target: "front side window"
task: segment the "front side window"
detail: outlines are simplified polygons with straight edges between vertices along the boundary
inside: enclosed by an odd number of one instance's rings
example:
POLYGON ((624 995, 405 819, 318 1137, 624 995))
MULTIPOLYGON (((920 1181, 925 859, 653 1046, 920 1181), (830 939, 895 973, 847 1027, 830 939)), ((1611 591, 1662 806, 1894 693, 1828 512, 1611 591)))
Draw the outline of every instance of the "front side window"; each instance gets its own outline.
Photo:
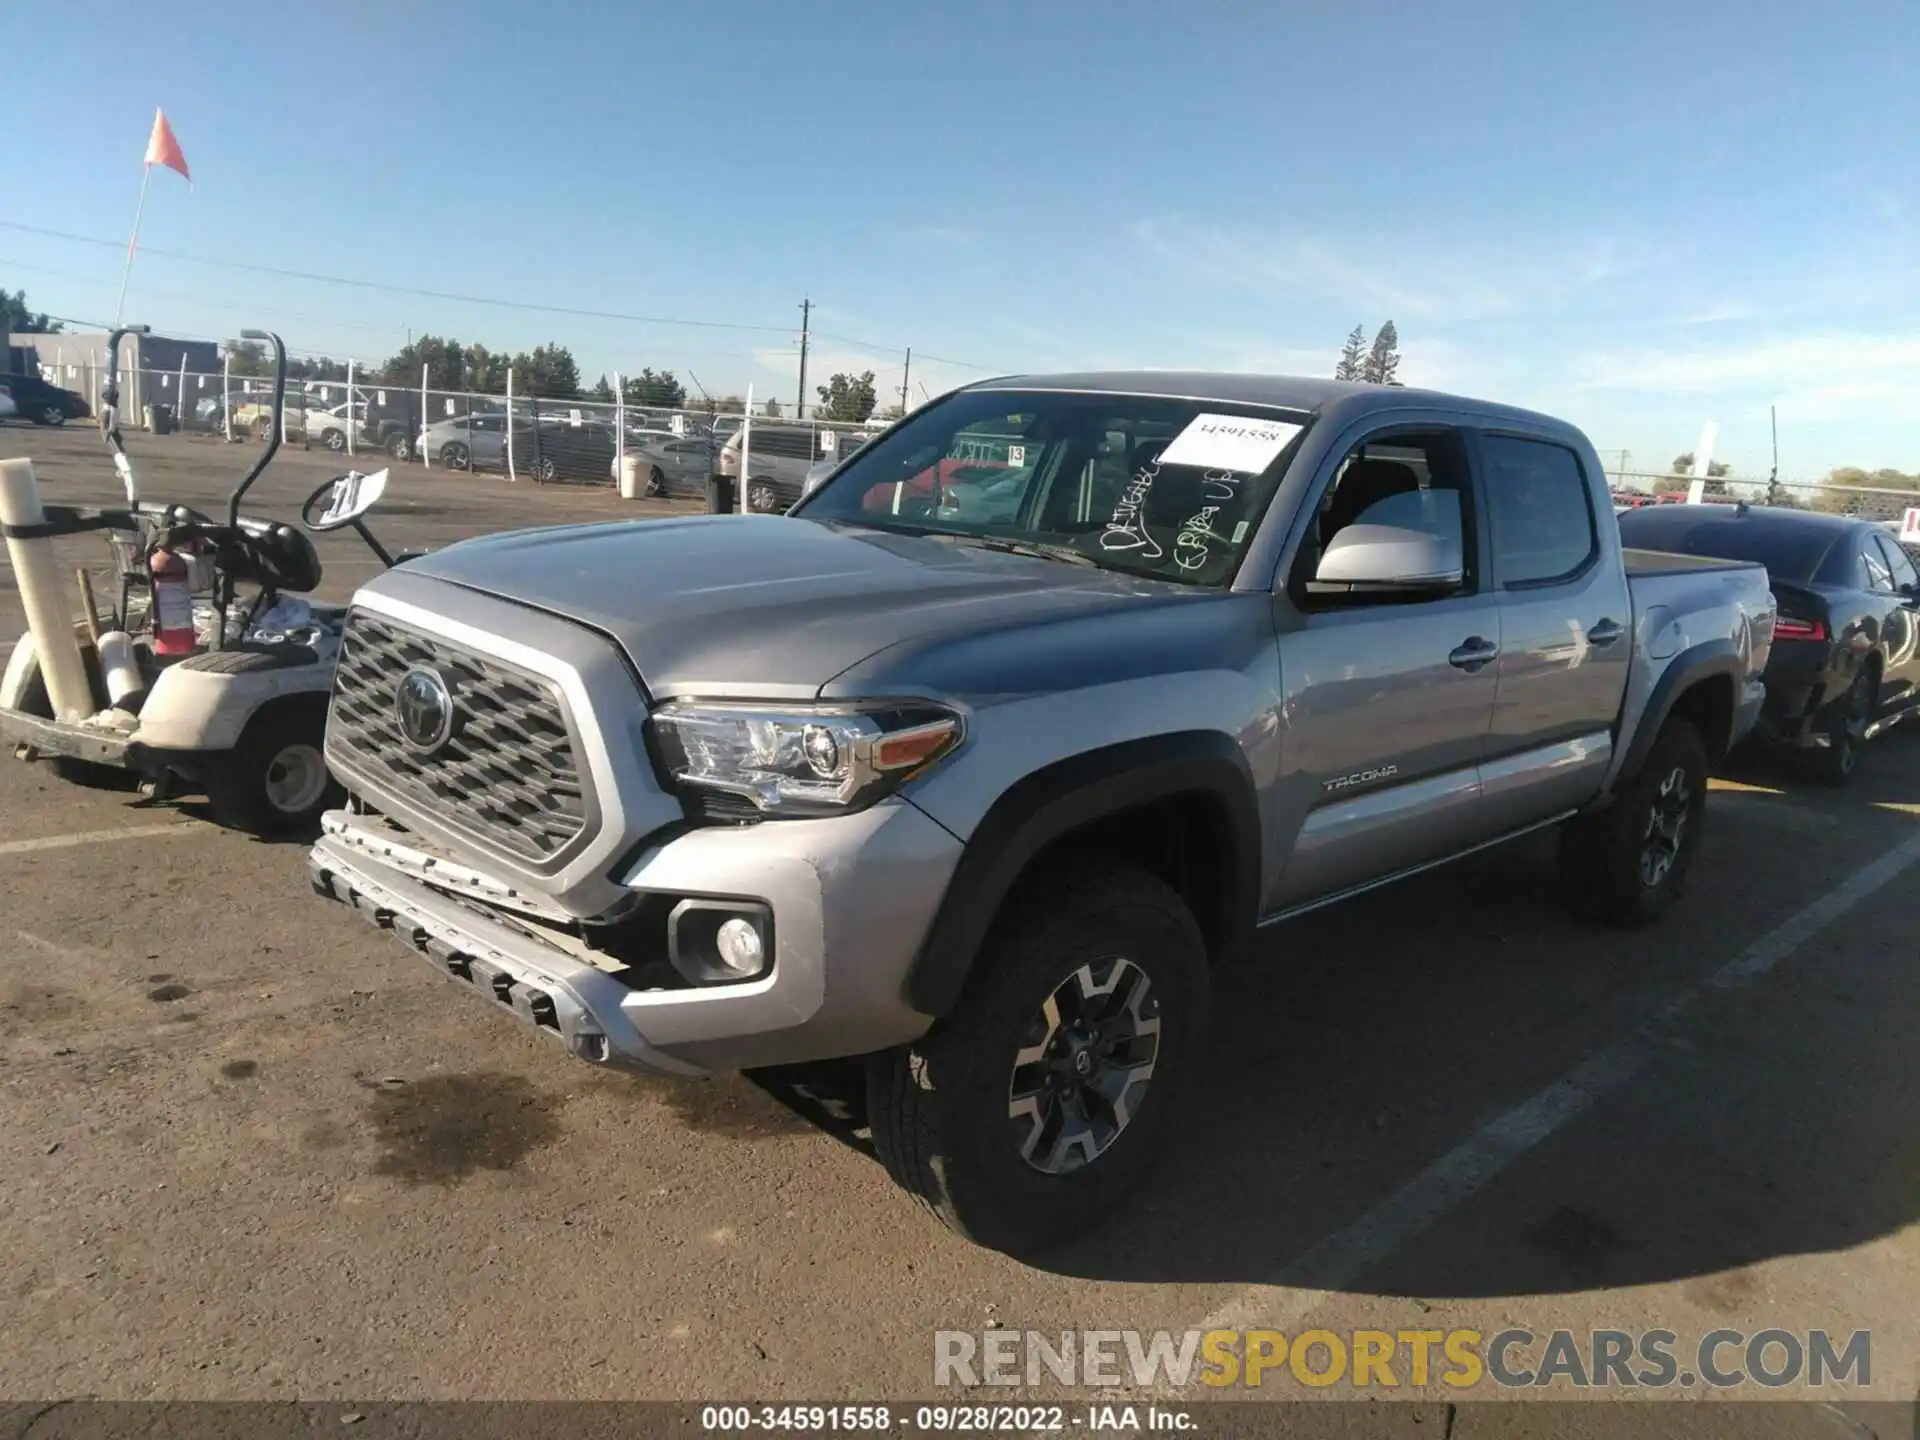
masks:
POLYGON ((1877 537, 1868 536, 1860 557, 1864 565, 1868 589, 1880 593, 1892 593, 1895 588, 1892 569, 1886 557, 1880 552, 1875 543, 1877 537))
POLYGON ((1910 593, 1920 584, 1920 573, 1917 573, 1911 559, 1904 549, 1889 536, 1882 535, 1876 537, 1889 566, 1895 591, 1910 593))
POLYGON ((1555 443, 1488 434, 1480 440, 1495 556, 1500 583, 1507 587, 1545 584, 1571 578, 1595 555, 1598 543, 1588 485, 1575 452, 1555 443))
POLYGON ((1195 400, 1129 395, 971 391, 952 397, 867 444, 791 514, 807 519, 910 534, 937 535, 1186 584, 1217 586, 1230 582, 1308 422, 1308 415, 1195 400))

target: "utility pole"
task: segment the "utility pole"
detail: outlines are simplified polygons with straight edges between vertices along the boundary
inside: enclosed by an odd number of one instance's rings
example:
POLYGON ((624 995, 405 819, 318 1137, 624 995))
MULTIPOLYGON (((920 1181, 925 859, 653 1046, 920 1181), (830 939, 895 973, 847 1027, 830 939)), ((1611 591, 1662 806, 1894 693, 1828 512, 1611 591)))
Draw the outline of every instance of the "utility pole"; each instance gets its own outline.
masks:
POLYGON ((903 370, 903 381, 900 390, 901 402, 900 406, 903 417, 907 409, 910 392, 911 346, 905 350, 905 364, 903 370))
POLYGON ((1772 443, 1772 464, 1768 485, 1767 500, 1770 505, 1778 504, 1780 496, 1778 473, 1777 407, 1770 405, 1770 428, 1772 443))
POLYGON ((804 419, 806 403, 806 380, 810 327, 810 298, 804 298, 802 306, 803 314, 803 323, 800 342, 798 396, 796 407, 796 419, 804 419))

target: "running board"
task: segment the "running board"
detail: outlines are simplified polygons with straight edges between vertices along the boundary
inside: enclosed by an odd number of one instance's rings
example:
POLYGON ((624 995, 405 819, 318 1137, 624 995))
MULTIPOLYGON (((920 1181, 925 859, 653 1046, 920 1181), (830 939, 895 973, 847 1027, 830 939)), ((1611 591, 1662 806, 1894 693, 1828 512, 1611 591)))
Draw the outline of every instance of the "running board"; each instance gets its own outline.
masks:
POLYGON ((1569 810, 1544 820, 1530 824, 1439 858, 1401 869, 1388 875, 1264 916, 1257 923, 1257 928, 1265 928, 1344 901, 1413 876, 1448 865, 1472 855, 1510 842, 1525 836, 1563 823, 1578 814, 1578 810, 1569 810))

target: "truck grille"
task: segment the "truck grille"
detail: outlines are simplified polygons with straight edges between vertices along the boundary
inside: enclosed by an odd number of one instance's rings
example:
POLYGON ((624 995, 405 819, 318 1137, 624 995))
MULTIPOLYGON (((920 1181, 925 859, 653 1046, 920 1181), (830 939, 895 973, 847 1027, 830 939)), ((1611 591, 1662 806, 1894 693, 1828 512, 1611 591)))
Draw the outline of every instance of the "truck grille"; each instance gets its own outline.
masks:
POLYGON ((498 849, 525 860, 543 861, 560 851, 586 828, 586 812, 578 761, 560 694, 552 683, 454 644, 356 609, 346 620, 328 728, 328 748, 375 786, 498 849), (434 667, 447 680, 458 718, 452 735, 436 753, 424 754, 410 747, 400 733, 395 690, 410 668, 434 667))

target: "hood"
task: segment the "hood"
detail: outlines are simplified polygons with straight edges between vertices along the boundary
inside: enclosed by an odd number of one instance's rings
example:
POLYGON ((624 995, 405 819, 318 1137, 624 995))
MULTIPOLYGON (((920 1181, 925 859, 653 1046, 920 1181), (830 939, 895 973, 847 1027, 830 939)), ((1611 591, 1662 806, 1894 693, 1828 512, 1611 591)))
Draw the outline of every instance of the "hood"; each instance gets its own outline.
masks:
POLYGON ((1184 587, 1053 561, 982 550, 938 537, 912 537, 776 516, 703 516, 511 531, 465 541, 408 563, 407 575, 432 577, 569 618, 608 634, 624 648, 655 698, 689 694, 784 699, 812 698, 840 672, 906 639, 924 644, 1131 608, 1180 604, 1197 593, 1184 587))

